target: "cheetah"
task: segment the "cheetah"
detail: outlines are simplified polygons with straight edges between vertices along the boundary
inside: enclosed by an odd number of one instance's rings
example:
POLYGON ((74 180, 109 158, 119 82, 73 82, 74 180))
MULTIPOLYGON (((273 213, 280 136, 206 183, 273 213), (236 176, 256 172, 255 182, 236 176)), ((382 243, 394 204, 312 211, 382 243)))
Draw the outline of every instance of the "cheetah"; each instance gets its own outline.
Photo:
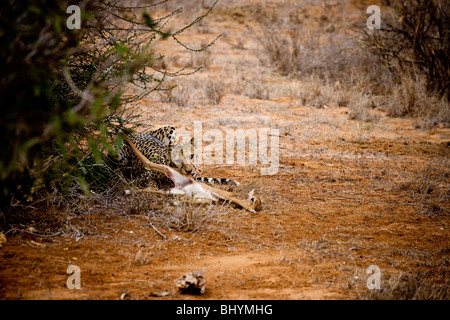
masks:
MULTIPOLYGON (((155 172, 164 174, 173 182, 174 187, 167 191, 168 194, 179 194, 187 196, 187 198, 195 200, 202 203, 206 202, 208 203, 222 201, 233 203, 237 206, 252 212, 256 212, 261 210, 261 200, 253 194, 255 190, 250 191, 248 195, 248 199, 241 199, 233 193, 224 190, 218 189, 203 183, 195 181, 190 175, 186 175, 175 170, 168 166, 153 163, 144 156, 141 151, 137 148, 129 137, 125 135, 124 138, 137 158, 141 161, 142 165, 155 172)), ((160 193, 163 191, 153 191, 148 189, 142 190, 146 192, 156 192, 160 193)))
MULTIPOLYGON (((194 138, 187 142, 174 145, 176 134, 174 126, 166 126, 159 129, 141 133, 134 136, 127 136, 131 141, 143 155, 153 163, 167 166, 175 168, 184 174, 191 175, 195 180, 210 184, 218 184, 239 185, 238 182, 230 179, 216 178, 196 177, 197 170, 193 161, 194 157, 194 138)), ((171 186, 172 182, 168 179, 164 173, 150 170, 136 157, 128 143, 125 140, 117 157, 112 161, 122 168, 128 168, 128 174, 132 179, 136 179, 139 186, 157 190, 166 188, 171 186)))

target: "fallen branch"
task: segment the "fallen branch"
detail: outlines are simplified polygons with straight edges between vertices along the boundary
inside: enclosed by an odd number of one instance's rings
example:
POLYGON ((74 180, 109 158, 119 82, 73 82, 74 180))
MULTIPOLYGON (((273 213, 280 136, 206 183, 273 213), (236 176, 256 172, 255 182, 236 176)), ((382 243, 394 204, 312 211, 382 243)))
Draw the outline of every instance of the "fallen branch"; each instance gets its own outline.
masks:
POLYGON ((154 223, 150 223, 150 225, 156 233, 162 237, 164 239, 162 240, 167 240, 167 237, 156 228, 153 224, 154 223))

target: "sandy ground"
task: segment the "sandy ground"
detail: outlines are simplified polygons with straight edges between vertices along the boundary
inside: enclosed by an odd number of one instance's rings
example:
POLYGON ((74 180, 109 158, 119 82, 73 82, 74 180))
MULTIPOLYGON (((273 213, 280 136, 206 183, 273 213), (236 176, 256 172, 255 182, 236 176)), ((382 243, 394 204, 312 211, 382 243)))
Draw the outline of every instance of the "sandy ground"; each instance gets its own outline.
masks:
MULTIPOLYGON (((199 229, 192 232, 156 225, 160 235, 149 225, 148 210, 111 214, 106 210, 70 215, 70 222, 74 229, 86 230, 79 237, 62 235, 39 237, 26 232, 10 232, 0 248, 0 299, 119 299, 125 292, 128 299, 346 299, 389 298, 394 289, 403 285, 417 289, 420 283, 431 291, 444 287, 448 289, 450 223, 449 182, 450 130, 445 128, 422 131, 413 129, 414 120, 386 117, 382 111, 375 111, 379 117, 378 121, 369 123, 349 120, 348 108, 331 105, 321 109, 302 105, 283 88, 295 85, 295 81, 280 77, 261 65, 252 52, 255 41, 242 41, 241 36, 248 30, 238 7, 234 15, 219 7, 216 15, 210 16, 206 26, 210 32, 191 31, 183 37, 195 43, 211 40, 220 32, 226 33, 211 50, 212 62, 200 72, 187 80, 195 84, 190 102, 186 107, 161 102, 156 95, 140 102, 144 117, 152 127, 167 125, 193 130, 195 121, 202 121, 203 130, 214 129, 279 129, 279 169, 276 175, 260 175, 260 169, 266 165, 202 165, 203 176, 234 178, 243 185, 235 190, 243 195, 253 188, 262 201, 262 211, 253 213, 233 208, 220 208, 213 221, 206 221, 199 229), (233 80, 239 67, 248 71, 239 75, 251 82, 256 73, 262 73, 263 81, 271 89, 269 99, 255 99, 233 90, 233 80), (206 278, 206 292, 203 296, 181 295, 173 281, 185 273, 200 269, 206 278), (210 104, 203 94, 203 82, 218 76, 227 83, 224 97, 218 105, 210 104), (408 185, 426 180, 426 168, 436 168, 443 177, 426 198, 408 185), (66 272, 69 265, 78 265, 81 271, 81 289, 69 290, 65 284, 69 276, 66 272), (372 265, 378 266, 381 272, 381 290, 368 290, 366 283, 369 276, 367 269, 372 265)), ((183 56, 180 52, 179 60, 190 59, 190 54, 183 56)))

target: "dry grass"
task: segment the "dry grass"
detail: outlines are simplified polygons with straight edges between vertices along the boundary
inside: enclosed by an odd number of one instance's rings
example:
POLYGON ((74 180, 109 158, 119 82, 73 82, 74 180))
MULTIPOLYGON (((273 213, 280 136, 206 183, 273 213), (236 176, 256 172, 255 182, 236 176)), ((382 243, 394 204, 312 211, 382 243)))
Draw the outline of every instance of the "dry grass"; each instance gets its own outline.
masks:
POLYGON ((426 82, 424 78, 417 75, 406 74, 401 78, 401 83, 393 87, 392 94, 384 98, 385 107, 388 116, 402 117, 409 116, 417 119, 415 127, 422 129, 430 129, 441 123, 446 127, 450 127, 450 107, 448 101, 444 98, 439 98, 435 95, 428 93, 426 87, 426 82))
POLYGON ((233 77, 233 80, 230 85, 232 93, 238 95, 244 95, 252 99, 266 100, 270 99, 271 93, 273 88, 263 80, 262 74, 266 71, 258 65, 253 65, 246 68, 240 66, 236 68, 231 70, 228 76, 233 77), (252 69, 253 71, 257 70, 256 75, 254 74, 250 75, 248 69, 252 69))
POLYGON ((336 89, 333 85, 321 81, 319 75, 313 74, 304 79, 298 94, 300 101, 301 105, 311 106, 319 108, 323 108, 335 103, 334 101, 335 97, 336 89))
POLYGON ((244 88, 244 94, 248 97, 253 99, 268 100, 270 99, 270 91, 271 93, 270 87, 266 85, 263 81, 261 77, 256 77, 254 78, 249 80, 244 88))
POLYGON ((378 290, 371 290, 370 295, 367 297, 372 300, 450 300, 450 283, 448 279, 443 283, 439 284, 430 279, 430 275, 417 272, 411 275, 401 275, 391 276, 382 283, 386 283, 378 290))
MULTIPOLYGON (((178 1, 168 1, 164 3, 162 3, 161 7, 168 11, 171 11, 176 10, 180 8, 185 12, 191 13, 193 12, 197 12, 201 10, 209 8, 212 5, 213 1, 203 0, 198 0, 194 1, 190 0, 180 0, 178 1)), ((162 1, 157 1, 160 2, 162 1)))
POLYGON ((281 75, 300 80, 302 85, 295 96, 299 98, 302 105, 309 105, 320 108, 328 106, 345 106, 351 108, 350 118, 365 121, 375 121, 375 116, 368 111, 367 107, 373 107, 373 103, 369 101, 371 95, 386 91, 389 84, 389 72, 381 67, 370 54, 362 49, 357 39, 347 34, 345 30, 349 30, 349 25, 343 22, 341 16, 342 9, 346 6, 346 2, 331 2, 324 3, 328 14, 320 18, 321 28, 306 28, 304 23, 309 20, 313 23, 317 23, 305 13, 298 13, 298 8, 286 6, 284 14, 274 18, 266 18, 261 21, 258 39, 261 48, 254 52, 263 65, 267 65, 281 75))
POLYGON ((376 122, 379 120, 379 116, 371 111, 371 110, 376 108, 376 104, 374 102, 373 97, 367 95, 357 94, 352 98, 354 98, 348 106, 349 108, 349 118, 353 120, 357 120, 365 122, 376 122))
POLYGON ((227 212, 225 207, 218 207, 212 204, 197 204, 187 200, 179 199, 175 199, 165 202, 163 211, 151 211, 147 216, 149 220, 156 226, 163 229, 171 229, 191 233, 202 233, 204 232, 214 225, 220 224, 220 216, 227 212))
POLYGON ((298 6, 288 5, 280 9, 281 13, 275 17, 266 17, 261 18, 257 39, 260 45, 260 49, 254 52, 263 65, 269 65, 281 75, 292 77, 299 79, 315 75, 322 81, 338 82, 342 85, 351 86, 357 85, 364 88, 383 90, 386 80, 374 58, 362 49, 358 39, 348 34, 351 22, 343 21, 342 10, 348 5, 348 1, 327 1, 322 5, 327 14, 322 15, 319 20, 309 16, 308 12, 304 8, 300 9, 298 6), (306 22, 316 27, 307 27, 306 22))
POLYGON ((448 163, 447 162, 443 163, 431 163, 424 165, 422 169, 411 178, 401 182, 398 189, 405 190, 410 190, 421 195, 423 197, 427 196, 438 189, 438 187, 450 177, 450 173, 448 169, 448 163))
POLYGON ((220 80, 215 78, 212 78, 208 80, 207 81, 204 88, 205 95, 208 100, 210 103, 215 105, 219 104, 225 94, 225 88, 226 86, 224 82, 220 80))
POLYGON ((158 91, 159 95, 160 101, 164 103, 171 103, 175 104, 180 107, 188 107, 193 91, 190 85, 182 84, 177 84, 176 87, 171 88, 166 90, 162 90, 158 91))
POLYGON ((139 265, 147 265, 150 261, 152 254, 152 252, 148 250, 139 249, 137 253, 135 254, 134 258, 134 262, 139 265))
POLYGON ((417 209, 418 213, 425 214, 431 217, 436 217, 444 214, 449 215, 449 210, 448 205, 450 198, 450 194, 448 188, 447 188, 450 177, 450 172, 448 168, 448 161, 443 162, 435 161, 426 164, 418 172, 412 175, 403 177, 398 186, 398 190, 404 190, 410 193, 413 198, 420 204, 417 209))
POLYGON ((361 144, 367 142, 367 140, 371 137, 376 126, 375 122, 366 122, 362 124, 358 121, 355 125, 355 131, 354 136, 352 140, 354 143, 361 144))
MULTIPOLYGON (((199 52, 191 52, 190 55, 190 59, 187 64, 186 66, 188 67, 197 68, 197 67, 208 68, 213 62, 213 58, 210 50, 206 49, 206 50, 199 52)), ((202 43, 201 46, 202 47, 206 46, 206 44, 202 43)))
MULTIPOLYGON (((326 13, 318 19, 309 16, 308 10, 300 6, 293 6, 288 3, 275 14, 270 10, 261 9, 257 12, 260 17, 259 30, 254 31, 260 47, 253 52, 259 59, 261 64, 270 67, 280 75, 304 81, 305 88, 299 96, 302 105, 309 105, 320 108, 329 105, 350 107, 349 117, 353 120, 366 121, 377 121, 377 116, 369 110, 376 108, 385 110, 388 116, 399 117, 412 117, 416 119, 415 128, 431 129, 439 125, 446 127, 450 127, 450 108, 447 100, 427 91, 427 78, 422 74, 411 69, 400 78, 400 83, 388 68, 378 61, 376 56, 361 45, 360 39, 353 35, 351 21, 343 21, 341 15, 348 2, 325 1, 322 6, 326 13)), ((392 65, 393 70, 399 69, 392 65)))
MULTIPOLYGON (((220 216, 228 213, 231 209, 229 204, 201 204, 195 203, 182 197, 174 197, 143 192, 134 186, 132 181, 128 182, 118 173, 121 177, 114 184, 102 192, 91 192, 88 196, 77 186, 73 186, 65 198, 59 192, 43 195, 35 202, 25 205, 13 205, 11 213, 8 217, 3 217, 0 226, 3 230, 7 230, 6 234, 27 234, 40 237, 52 237, 60 234, 78 241, 88 235, 98 235, 97 228, 93 222, 93 217, 106 216, 112 218, 135 217, 143 217, 149 222, 149 227, 175 230, 192 233, 204 233, 210 229, 217 230, 224 230, 220 216)), ((145 265, 148 258, 144 251, 136 255, 134 262, 145 265)))

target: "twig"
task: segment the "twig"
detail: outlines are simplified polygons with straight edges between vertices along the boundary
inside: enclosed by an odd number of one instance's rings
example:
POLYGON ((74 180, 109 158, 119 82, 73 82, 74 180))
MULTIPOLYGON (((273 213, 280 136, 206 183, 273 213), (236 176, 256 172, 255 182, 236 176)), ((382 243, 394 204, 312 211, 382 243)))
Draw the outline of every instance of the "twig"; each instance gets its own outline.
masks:
POLYGON ((62 233, 60 232, 55 232, 57 233, 47 235, 39 234, 26 230, 14 228, 12 228, 4 233, 5 235, 12 231, 18 231, 27 233, 31 234, 35 236, 42 237, 51 237, 56 236, 62 233))
POLYGON ((150 225, 158 235, 160 235, 163 239, 164 240, 166 241, 167 239, 167 237, 156 228, 153 224, 154 223, 150 223, 150 225))
POLYGON ((161 1, 156 3, 140 6, 118 6, 114 4, 108 3, 107 3, 104 1, 100 1, 100 3, 111 7, 116 9, 123 10, 129 10, 142 9, 146 9, 157 6, 161 4, 165 3, 169 0, 163 0, 161 1))
POLYGON ((174 36, 178 35, 182 33, 187 29, 191 27, 195 24, 197 23, 207 16, 212 10, 215 6, 217 4, 218 0, 216 0, 213 4, 207 11, 206 13, 196 18, 190 23, 186 26, 171 34, 174 36))

